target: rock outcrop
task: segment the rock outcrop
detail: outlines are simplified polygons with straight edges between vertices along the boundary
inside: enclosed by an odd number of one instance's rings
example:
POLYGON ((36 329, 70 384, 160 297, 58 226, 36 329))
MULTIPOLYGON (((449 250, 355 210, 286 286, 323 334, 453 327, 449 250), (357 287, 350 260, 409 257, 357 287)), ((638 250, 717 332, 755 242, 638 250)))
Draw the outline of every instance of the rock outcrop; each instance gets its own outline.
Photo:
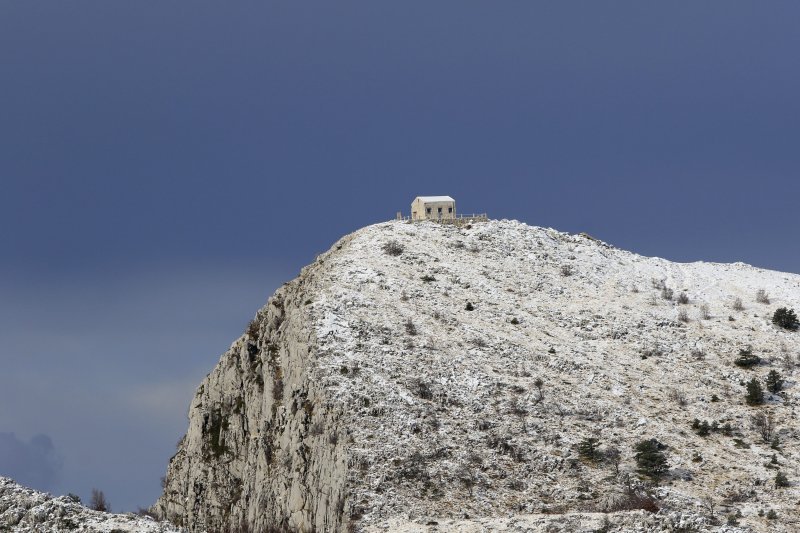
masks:
POLYGON ((158 522, 149 517, 130 514, 116 514, 94 511, 82 506, 77 498, 67 496, 53 497, 52 495, 20 486, 8 478, 0 477, 0 532, 35 532, 39 533, 72 531, 99 532, 179 533, 179 529, 165 522, 158 522))
POLYGON ((164 493, 154 507, 162 516, 193 531, 253 530, 342 531, 566 530, 567 526, 623 531, 736 530, 736 524, 764 531, 793 531, 798 527, 800 467, 799 424, 795 416, 798 334, 771 324, 773 310, 800 304, 800 276, 757 269, 744 264, 679 264, 622 251, 584 235, 571 235, 509 221, 490 221, 462 227, 425 223, 390 222, 367 227, 344 238, 275 294, 200 386, 189 410, 189 430, 169 464, 164 493), (663 444, 669 470, 656 480, 641 473, 633 446, 648 438, 663 444), (763 395, 763 405, 751 406, 744 401, 748 381, 755 378, 763 383, 771 370, 779 373, 783 387, 763 395), (741 350, 759 356, 759 363, 749 367, 734 364, 741 350), (588 438, 597 438, 595 455, 579 451, 588 438), (756 419, 761 413, 773 420, 768 436, 756 419), (753 299, 760 288, 769 294, 770 304, 753 299), (775 482, 779 470, 789 485, 775 482))

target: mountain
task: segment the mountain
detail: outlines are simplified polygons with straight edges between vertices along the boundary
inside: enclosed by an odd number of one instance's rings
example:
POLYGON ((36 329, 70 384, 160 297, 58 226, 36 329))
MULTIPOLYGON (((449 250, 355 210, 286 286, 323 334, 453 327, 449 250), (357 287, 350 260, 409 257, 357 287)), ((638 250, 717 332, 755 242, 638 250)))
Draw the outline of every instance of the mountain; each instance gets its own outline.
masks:
POLYGON ((744 264, 676 263, 622 251, 584 234, 572 235, 504 220, 462 226, 394 221, 367 227, 345 237, 274 294, 199 387, 189 409, 189 428, 169 464, 164 491, 153 510, 192 531, 540 531, 796 531, 800 526, 800 452, 796 412, 799 333, 772 324, 774 311, 800 303, 800 276, 758 269, 744 264), (777 372, 783 389, 753 395, 758 405, 747 404, 748 383, 754 378, 765 388, 769 371, 777 372))
POLYGON ((94 532, 109 532, 176 533, 180 530, 165 522, 158 522, 149 517, 130 514, 116 514, 94 511, 82 506, 77 498, 66 496, 57 497, 20 486, 8 478, 0 477, 0 531, 19 532, 38 532, 36 533, 75 531, 94 532))

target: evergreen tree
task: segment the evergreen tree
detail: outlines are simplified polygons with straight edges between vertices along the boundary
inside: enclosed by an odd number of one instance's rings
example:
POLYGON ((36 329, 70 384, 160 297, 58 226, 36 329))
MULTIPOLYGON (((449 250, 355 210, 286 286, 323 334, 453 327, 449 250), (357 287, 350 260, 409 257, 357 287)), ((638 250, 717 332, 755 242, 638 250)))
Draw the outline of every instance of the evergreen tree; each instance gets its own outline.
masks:
POLYGON ((763 389, 760 383, 756 378, 752 378, 747 384, 746 401, 748 405, 759 405, 763 403, 763 389))
POLYGON ((596 462, 600 457, 598 442, 598 439, 593 437, 588 437, 581 441, 578 446, 578 451, 580 456, 592 462, 596 462))
POLYGON ((634 448, 636 452, 635 457, 638 469, 636 470, 641 474, 647 476, 654 480, 658 480, 663 475, 667 472, 668 468, 666 456, 662 451, 666 446, 654 439, 640 441, 634 448))
POLYGON ((777 371, 773 369, 768 374, 766 380, 766 386, 769 391, 774 394, 782 390, 783 385, 783 381, 780 375, 777 371))
POLYGON ((748 367, 756 365, 760 362, 760 357, 752 353, 752 347, 749 346, 739 350, 739 354, 737 358, 734 362, 737 366, 748 367))
POLYGON ((775 487, 777 488, 788 487, 790 484, 786 475, 780 471, 778 471, 775 477, 775 487))
POLYGON ((789 309, 783 306, 775 311, 772 318, 772 322, 776 325, 784 329, 792 330, 796 330, 800 324, 793 309, 789 309))

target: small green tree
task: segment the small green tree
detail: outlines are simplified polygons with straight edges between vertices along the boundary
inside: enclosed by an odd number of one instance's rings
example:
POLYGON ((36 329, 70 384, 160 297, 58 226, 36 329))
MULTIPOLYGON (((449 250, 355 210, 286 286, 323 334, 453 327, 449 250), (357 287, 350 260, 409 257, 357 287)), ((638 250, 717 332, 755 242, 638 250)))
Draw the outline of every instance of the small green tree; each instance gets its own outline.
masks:
POLYGON ((747 347, 739 350, 739 354, 737 358, 734 362, 737 366, 744 367, 750 367, 756 365, 760 362, 760 357, 754 355, 751 346, 747 346, 747 347))
POLYGON ((752 378, 747 384, 746 401, 748 405, 759 405, 763 403, 763 389, 760 383, 756 378, 752 378))
POLYGON ((766 380, 766 387, 771 393, 775 394, 782 390, 783 384, 783 380, 779 372, 773 369, 768 374, 766 380))
POLYGON ((791 330, 797 330, 800 324, 793 309, 789 309, 785 307, 777 309, 774 313, 772 319, 772 323, 784 329, 791 330))
POLYGON ((652 437, 651 439, 643 440, 635 445, 635 457, 637 464, 637 471, 642 475, 644 475, 656 481, 668 471, 668 466, 666 457, 662 450, 667 447, 652 437))
POLYGON ((581 457, 592 462, 597 462, 601 456, 599 450, 599 442, 597 438, 589 437, 582 440, 578 445, 578 452, 581 457))

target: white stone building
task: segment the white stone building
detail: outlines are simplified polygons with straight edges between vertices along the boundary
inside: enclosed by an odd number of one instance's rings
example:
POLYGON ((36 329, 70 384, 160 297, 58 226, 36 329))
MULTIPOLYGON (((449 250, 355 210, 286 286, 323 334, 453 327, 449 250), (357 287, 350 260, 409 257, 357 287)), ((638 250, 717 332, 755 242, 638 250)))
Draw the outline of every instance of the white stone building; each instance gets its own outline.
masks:
POLYGON ((411 220, 431 220, 454 219, 456 215, 455 200, 449 196, 417 196, 411 205, 411 220))

